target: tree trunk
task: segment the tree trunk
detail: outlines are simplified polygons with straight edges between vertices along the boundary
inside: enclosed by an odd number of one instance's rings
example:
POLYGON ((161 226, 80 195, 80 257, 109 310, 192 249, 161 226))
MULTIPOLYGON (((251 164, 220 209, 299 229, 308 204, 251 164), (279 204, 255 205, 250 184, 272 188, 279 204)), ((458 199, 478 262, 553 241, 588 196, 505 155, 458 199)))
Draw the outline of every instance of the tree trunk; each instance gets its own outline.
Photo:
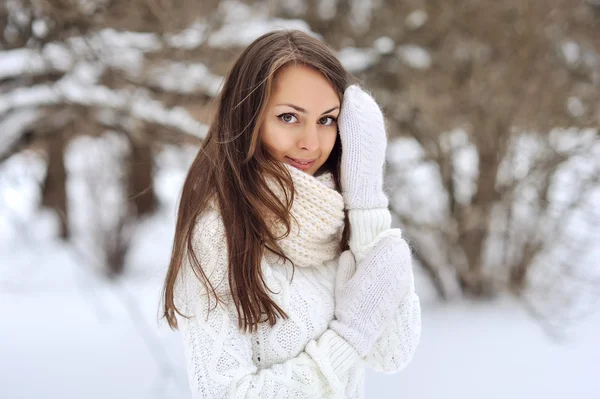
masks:
POLYGON ((66 141, 64 134, 58 133, 47 141, 48 164, 47 169, 47 174, 44 181, 42 189, 42 205, 54 209, 59 217, 60 229, 59 233, 61 238, 66 240, 70 237, 69 223, 68 206, 66 188, 66 171, 64 163, 64 153, 66 141))
POLYGON ((156 207, 156 199, 153 187, 153 165, 152 150, 149 142, 143 133, 128 134, 131 146, 129 169, 129 178, 128 197, 132 204, 136 212, 138 217, 151 213, 156 207))

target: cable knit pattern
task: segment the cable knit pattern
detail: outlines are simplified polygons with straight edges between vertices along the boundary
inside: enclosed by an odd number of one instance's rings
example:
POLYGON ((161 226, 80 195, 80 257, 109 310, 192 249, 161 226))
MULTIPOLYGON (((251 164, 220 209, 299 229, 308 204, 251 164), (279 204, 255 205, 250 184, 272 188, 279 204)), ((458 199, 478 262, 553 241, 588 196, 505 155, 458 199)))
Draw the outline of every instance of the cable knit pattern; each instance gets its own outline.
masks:
MULTIPOLYGON (((409 278, 408 291, 402 299, 397 310, 396 314, 365 358, 366 364, 375 370, 386 373, 395 373, 401 371, 411 361, 420 340, 421 330, 421 320, 420 301, 414 290, 414 280, 412 270, 412 259, 409 253, 405 252, 404 256, 399 256, 393 267, 399 267, 405 270, 405 276, 409 278)), ((389 236, 401 234, 399 230, 390 228, 390 219, 389 210, 385 208, 363 210, 359 209, 349 210, 349 217, 351 228, 350 248, 356 260, 360 264, 373 248, 382 240, 389 236)), ((404 241, 403 246, 407 252, 409 248, 404 241)))
POLYGON ((344 271, 342 275, 349 275, 346 270, 357 270, 347 282, 341 281, 336 296, 337 304, 335 312, 336 319, 330 323, 331 328, 348 340, 359 353, 364 356, 371 350, 390 320, 396 312, 404 296, 413 290, 414 282, 410 259, 410 251, 399 230, 394 229, 395 234, 386 234, 384 238, 380 239, 360 265, 355 266, 352 253, 348 250, 341 256, 339 268, 344 271))
POLYGON ((400 304, 395 317, 384 331, 381 336, 367 355, 365 359, 366 363, 372 368, 377 371, 390 374, 399 372, 405 368, 412 359, 419 342, 421 333, 421 315, 419 298, 414 292, 410 292, 405 295, 400 304))
POLYGON ((334 318, 335 302, 335 283, 338 267, 338 256, 326 260, 336 252, 337 243, 333 240, 323 248, 316 249, 314 253, 303 252, 304 243, 317 240, 311 233, 330 237, 336 235, 343 224, 338 218, 339 201, 333 193, 330 177, 326 175, 316 178, 291 171, 297 193, 293 210, 299 224, 292 234, 279 242, 297 266, 292 280, 292 266, 265 256, 261 266, 266 284, 273 291, 272 298, 288 315, 289 319, 279 319, 273 328, 263 322, 256 332, 243 334, 238 329, 236 309, 230 298, 228 279, 228 260, 224 229, 219 212, 214 207, 205 211, 193 231, 195 252, 206 274, 225 303, 215 304, 213 295, 207 292, 186 261, 175 285, 175 302, 179 309, 191 318, 177 317, 182 336, 190 386, 195 398, 362 398, 364 387, 364 361, 373 368, 384 371, 399 367, 396 363, 407 363, 418 340, 410 338, 405 342, 398 342, 407 336, 414 337, 420 330, 420 325, 414 325, 418 308, 408 317, 401 306, 374 347, 378 351, 367 354, 363 360, 351 344, 328 326, 334 318), (317 215, 324 216, 320 225, 313 230, 306 228, 311 222, 315 226, 317 215), (398 344, 398 348, 385 347, 398 344), (410 352, 408 358, 400 358, 410 352), (323 210, 327 203, 330 209, 323 210))

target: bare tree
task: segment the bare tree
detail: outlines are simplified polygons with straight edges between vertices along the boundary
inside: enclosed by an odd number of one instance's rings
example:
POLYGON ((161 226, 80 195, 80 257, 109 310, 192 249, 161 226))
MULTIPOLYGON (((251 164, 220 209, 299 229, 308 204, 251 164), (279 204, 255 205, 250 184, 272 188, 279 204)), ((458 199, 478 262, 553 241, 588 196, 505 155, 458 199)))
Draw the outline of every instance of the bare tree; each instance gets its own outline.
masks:
MULTIPOLYGON (((154 150, 163 143, 198 143, 203 137, 206 127, 187 110, 201 108, 217 91, 220 77, 212 74, 199 60, 197 54, 204 42, 203 36, 220 17, 215 11, 218 2, 173 1, 169 2, 141 1, 127 2, 98 0, 89 2, 8 0, 0 5, 0 89, 0 122, 3 138, 0 142, 0 161, 25 148, 45 148, 48 170, 42 189, 43 196, 42 205, 55 209, 61 220, 60 236, 67 239, 70 233, 69 200, 67 189, 68 172, 65 167, 64 152, 73 137, 103 135, 107 130, 119 131, 130 143, 129 161, 124 164, 129 176, 124 182, 129 203, 127 214, 142 216, 156 209, 156 198, 152 186, 154 150)), ((104 237, 116 237, 118 242, 104 245, 109 267, 115 273, 121 270, 127 242, 118 231, 105 232, 104 237)), ((119 229, 122 224, 116 223, 112 228, 119 229)))
MULTIPOLYGON (((458 293, 487 297, 507 288, 524 298, 528 288, 566 298, 560 291, 575 279, 599 293, 598 278, 582 277, 581 270, 595 267, 589 261, 571 264, 567 273, 563 261, 545 256, 559 247, 572 258, 590 252, 599 236, 596 227, 590 227, 591 237, 577 237, 571 232, 576 214, 583 213, 588 220, 598 220, 597 202, 600 166, 598 161, 600 113, 600 17, 592 3, 561 0, 525 2, 431 1, 373 1, 366 12, 359 1, 325 2, 336 10, 324 12, 320 1, 306 1, 307 7, 289 7, 290 2, 277 3, 274 14, 303 18, 334 47, 361 81, 371 88, 388 117, 390 135, 404 145, 394 146, 392 152, 413 151, 419 153, 400 166, 390 159, 388 183, 394 198, 393 208, 408 237, 416 248, 415 256, 428 275, 441 298, 458 293), (419 184, 435 187, 435 191, 421 198, 414 195, 419 184), (577 189, 562 189, 561 180, 568 173, 577 189), (410 185, 408 181, 418 179, 416 170, 423 171, 426 180, 410 185), (559 207, 561 192, 569 205, 559 207), (538 278, 545 273, 555 277, 552 281, 538 278), (583 164, 586 173, 576 171, 583 164), (579 245, 565 244, 575 240, 579 245)), ((390 153, 392 159, 404 156, 390 153)))

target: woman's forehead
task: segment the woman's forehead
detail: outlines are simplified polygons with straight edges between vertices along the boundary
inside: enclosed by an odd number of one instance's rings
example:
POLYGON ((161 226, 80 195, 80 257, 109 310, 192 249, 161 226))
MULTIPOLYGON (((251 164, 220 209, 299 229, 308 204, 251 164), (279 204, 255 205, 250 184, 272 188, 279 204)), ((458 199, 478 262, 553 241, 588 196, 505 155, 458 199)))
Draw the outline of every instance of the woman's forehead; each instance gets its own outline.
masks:
POLYGON ((278 104, 293 104, 310 112, 322 112, 326 109, 330 109, 339 105, 338 93, 323 74, 311 67, 294 65, 284 67, 277 72, 274 81, 273 92, 271 98, 271 106, 275 106, 278 104))

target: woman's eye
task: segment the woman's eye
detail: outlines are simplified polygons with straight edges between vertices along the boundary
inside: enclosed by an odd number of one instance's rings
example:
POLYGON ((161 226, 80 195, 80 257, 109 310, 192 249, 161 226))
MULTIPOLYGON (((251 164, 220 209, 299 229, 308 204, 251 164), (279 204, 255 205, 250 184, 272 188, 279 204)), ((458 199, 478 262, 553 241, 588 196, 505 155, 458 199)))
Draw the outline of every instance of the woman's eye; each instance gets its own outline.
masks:
POLYGON ((276 116, 285 123, 294 123, 296 119, 297 120, 296 116, 290 113, 286 113, 276 116))
POLYGON ((322 118, 318 121, 322 124, 326 126, 329 126, 335 123, 336 121, 335 117, 327 116, 322 118), (329 122, 329 123, 327 122, 328 120, 329 122))

